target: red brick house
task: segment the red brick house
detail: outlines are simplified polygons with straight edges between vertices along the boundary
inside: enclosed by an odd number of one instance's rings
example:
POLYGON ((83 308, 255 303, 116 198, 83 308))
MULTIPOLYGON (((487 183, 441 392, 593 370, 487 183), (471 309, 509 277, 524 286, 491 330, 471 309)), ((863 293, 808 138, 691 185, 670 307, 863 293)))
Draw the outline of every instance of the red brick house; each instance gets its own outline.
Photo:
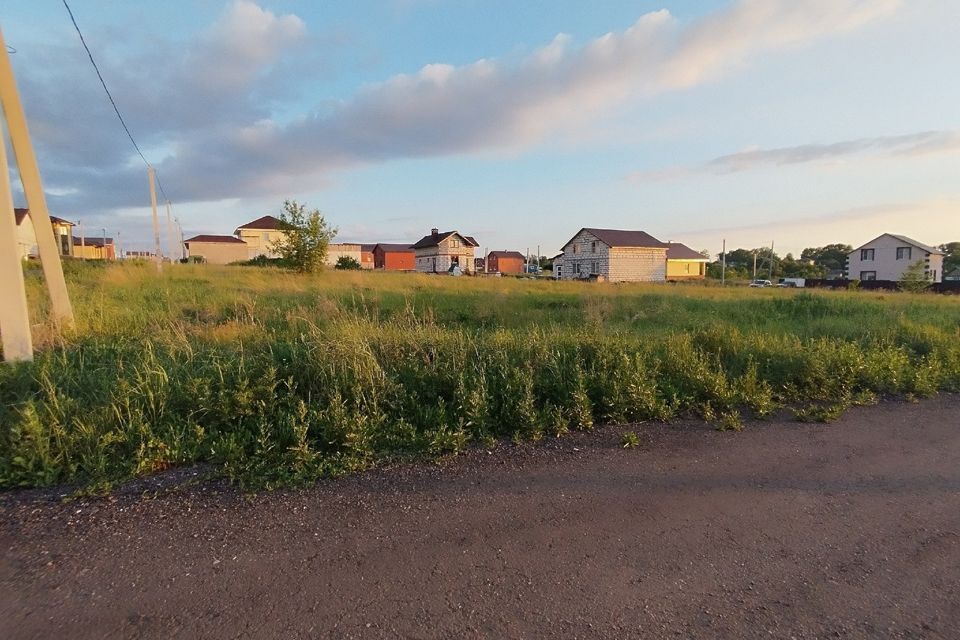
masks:
POLYGON ((488 255, 486 261, 486 270, 490 273, 522 273, 525 262, 526 261, 524 255, 516 251, 491 251, 488 255))
POLYGON ((387 270, 412 271, 416 269, 415 251, 409 244, 400 244, 378 243, 373 247, 373 260, 374 268, 387 270))

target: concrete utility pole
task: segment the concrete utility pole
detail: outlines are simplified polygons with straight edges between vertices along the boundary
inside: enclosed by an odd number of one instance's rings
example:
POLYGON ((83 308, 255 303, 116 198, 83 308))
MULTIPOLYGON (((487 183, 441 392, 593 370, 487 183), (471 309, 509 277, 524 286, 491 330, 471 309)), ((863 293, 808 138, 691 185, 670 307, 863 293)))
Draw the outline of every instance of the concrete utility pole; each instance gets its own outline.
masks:
POLYGON ((182 261, 185 257, 185 249, 183 241, 183 235, 182 226, 180 223, 178 218, 174 218, 177 227, 178 247, 178 253, 182 261))
POLYGON ((772 239, 771 243, 770 254, 770 262, 768 272, 768 279, 772 281, 772 274, 774 258, 774 242, 772 239))
POLYGON ((173 240, 174 236, 173 231, 171 213, 171 204, 168 199, 166 202, 166 217, 167 215, 166 224, 167 246, 167 253, 170 260, 172 263, 174 260, 174 255, 173 240))
MULTIPOLYGON (((31 142, 25 114, 18 93, 7 47, 0 30, 0 102, 9 130, 11 142, 31 221, 34 227, 45 280, 51 300, 53 315, 57 322, 66 325, 73 324, 73 313, 63 273, 59 250, 50 219, 35 154, 31 142)), ((9 189, 9 174, 5 171, 0 180, 8 183, 5 188, 9 189)))
POLYGON ((726 260, 726 242, 723 238, 722 249, 722 254, 721 266, 722 270, 721 275, 721 284, 725 285, 726 260))
MULTIPOLYGON (((5 361, 30 361, 33 357, 33 348, 20 252, 17 245, 15 215, 10 184, 5 142, 2 137, 3 128, 0 124, 0 333, 5 361)), ((0 37, 0 46, 3 50, 1 55, 6 55, 6 48, 0 37)))
POLYGON ((81 255, 81 259, 85 261, 86 260, 85 243, 85 237, 82 222, 78 222, 80 237, 81 255))
POLYGON ((157 210, 157 204, 155 180, 155 171, 153 167, 149 165, 148 170, 149 187, 152 211, 152 220, 154 237, 155 259, 158 272, 162 270, 162 261, 160 243, 160 234, 157 210))
POLYGON ((753 281, 756 281, 757 277, 757 252, 755 249, 753 252, 753 281))
POLYGON ((107 251, 107 244, 106 229, 102 227, 102 240, 101 255, 104 260, 108 260, 107 251))

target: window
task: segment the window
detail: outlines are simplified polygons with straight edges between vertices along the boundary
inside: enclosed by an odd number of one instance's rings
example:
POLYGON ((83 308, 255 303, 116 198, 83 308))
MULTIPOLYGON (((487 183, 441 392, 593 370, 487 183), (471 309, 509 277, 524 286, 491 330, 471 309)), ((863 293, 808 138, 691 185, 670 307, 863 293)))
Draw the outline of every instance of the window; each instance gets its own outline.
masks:
POLYGON ((451 240, 451 246, 455 248, 461 247, 460 246, 460 241, 456 239, 452 239, 454 240, 451 240))
POLYGON ((896 247, 896 259, 899 260, 903 259, 910 260, 912 256, 912 247, 896 247))
POLYGON ((270 236, 269 232, 262 232, 261 237, 262 241, 266 242, 270 240, 270 236))
POLYGON ((593 274, 597 274, 599 273, 598 268, 598 262, 594 260, 591 264, 591 273, 593 274))
POLYGON ((591 244, 591 251, 592 253, 596 253, 596 241, 592 241, 591 244))
POLYGON ((875 258, 875 249, 872 248, 868 249, 861 249, 860 253, 860 257, 861 261, 873 261, 875 258))
POLYGON ((573 253, 575 254, 579 254, 580 252, 580 245, 576 244, 574 244, 573 247, 573 253))
POLYGON ((877 279, 876 275, 876 271, 860 271, 860 281, 873 281, 877 279))

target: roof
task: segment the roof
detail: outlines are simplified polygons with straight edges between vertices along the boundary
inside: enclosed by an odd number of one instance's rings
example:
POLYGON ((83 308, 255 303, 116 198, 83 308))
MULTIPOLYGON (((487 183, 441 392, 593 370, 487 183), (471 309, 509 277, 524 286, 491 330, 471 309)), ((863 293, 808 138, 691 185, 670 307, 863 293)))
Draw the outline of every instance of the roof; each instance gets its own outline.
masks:
POLYGON ((90 247, 102 247, 105 239, 107 245, 112 245, 114 241, 111 237, 104 238, 101 236, 90 236, 84 238, 81 242, 81 239, 76 237, 71 238, 75 247, 85 246, 90 247))
POLYGON ((514 258, 524 260, 526 259, 524 255, 517 251, 491 251, 487 256, 493 256, 499 258, 514 258))
MULTIPOLYGON (((19 226, 30 212, 28 208, 14 208, 15 218, 15 223, 19 226)), ((74 223, 59 217, 53 215, 49 215, 52 224, 63 224, 71 226, 76 226, 74 223)))
POLYGON ((271 215, 266 215, 238 227, 234 232, 235 235, 242 229, 269 230, 281 230, 289 227, 290 226, 281 220, 271 215))
POLYGON ((380 247, 385 252, 394 252, 413 253, 414 251, 413 247, 409 244, 391 243, 379 243, 373 248, 380 247))
POLYGON ((681 243, 668 242, 667 260, 695 260, 708 262, 709 258, 685 245, 681 243))
POLYGON ((623 230, 588 228, 583 228, 564 244, 565 248, 575 238, 581 233, 585 231, 590 233, 596 237, 602 242, 611 247, 632 247, 655 248, 668 248, 667 244, 660 241, 643 231, 623 230))
POLYGON ((361 244, 360 247, 362 252, 372 252, 377 244, 361 244))
POLYGON ((936 248, 916 241, 906 236, 888 233, 884 233, 854 250, 851 254, 858 251, 863 248, 881 238, 887 236, 894 238, 906 244, 914 246, 932 254, 943 255, 943 252, 936 248))
POLYGON ((412 245, 413 249, 425 248, 427 247, 436 246, 442 241, 450 236, 455 234, 464 239, 468 246, 478 247, 479 243, 471 236, 465 236, 454 230, 440 233, 435 236, 431 234, 425 236, 419 241, 412 245))
POLYGON ((201 243, 213 243, 246 244, 244 241, 233 236, 225 235, 213 235, 201 234, 188 239, 184 241, 184 244, 188 244, 192 242, 201 243))

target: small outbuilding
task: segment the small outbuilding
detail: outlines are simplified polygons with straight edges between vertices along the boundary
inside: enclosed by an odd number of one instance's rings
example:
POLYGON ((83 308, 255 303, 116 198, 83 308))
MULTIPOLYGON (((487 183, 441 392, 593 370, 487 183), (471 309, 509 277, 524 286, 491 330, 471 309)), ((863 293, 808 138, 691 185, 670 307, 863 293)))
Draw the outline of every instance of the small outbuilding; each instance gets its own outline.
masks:
POLYGON ((415 250, 408 244, 391 243, 379 243, 374 246, 373 252, 374 264, 375 269, 402 271, 414 271, 416 268, 415 250))
POLYGON ((515 251, 505 251, 492 251, 488 253, 485 265, 487 273, 522 273, 526 258, 522 253, 515 251))
POLYGON ((234 236, 220 235, 198 235, 184 241, 189 258, 198 258, 207 263, 222 265, 250 260, 249 248, 244 241, 234 236))
POLYGON ((681 243, 669 242, 667 252, 667 263, 666 276, 667 280, 687 280, 704 279, 709 258, 702 254, 681 243))

